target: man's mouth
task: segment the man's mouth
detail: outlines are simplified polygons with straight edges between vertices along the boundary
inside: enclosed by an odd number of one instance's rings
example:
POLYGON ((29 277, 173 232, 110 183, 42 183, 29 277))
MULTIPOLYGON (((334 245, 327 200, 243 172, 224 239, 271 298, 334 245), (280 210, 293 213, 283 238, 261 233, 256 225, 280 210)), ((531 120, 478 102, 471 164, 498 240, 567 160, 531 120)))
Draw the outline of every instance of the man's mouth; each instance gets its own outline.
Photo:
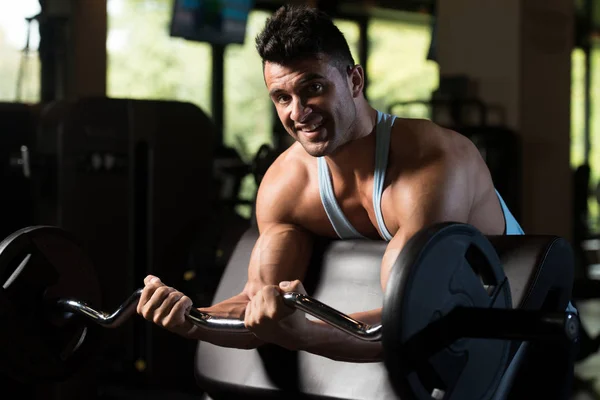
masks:
POLYGON ((307 125, 305 126, 300 129, 299 130, 303 132, 313 132, 319 129, 323 126, 323 122, 320 122, 320 123, 309 125, 307 125))
POLYGON ((298 134, 302 136, 309 141, 316 141, 321 139, 323 129, 324 125, 323 121, 315 124, 305 125, 297 129, 298 134))

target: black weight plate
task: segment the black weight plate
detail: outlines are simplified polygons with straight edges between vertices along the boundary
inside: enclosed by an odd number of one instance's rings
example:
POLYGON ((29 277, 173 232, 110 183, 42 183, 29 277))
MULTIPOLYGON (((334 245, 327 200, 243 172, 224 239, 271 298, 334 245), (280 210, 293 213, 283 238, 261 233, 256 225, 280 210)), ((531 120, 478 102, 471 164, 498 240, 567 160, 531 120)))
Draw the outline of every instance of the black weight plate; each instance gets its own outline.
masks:
POLYGON ((99 327, 91 325, 81 317, 72 314, 56 313, 52 307, 54 300, 60 298, 74 298, 85 302, 95 308, 100 308, 100 287, 92 264, 79 243, 64 230, 54 227, 37 226, 25 228, 12 234, 0 243, 0 336, 2 343, 0 350, 0 371, 16 380, 23 382, 55 381, 67 378, 80 368, 95 351, 99 337, 99 327))
POLYGON ((435 225, 418 233, 408 241, 395 264, 388 282, 384 299, 382 322, 385 363, 395 390, 403 398, 430 399, 434 398, 453 399, 485 399, 493 396, 508 362, 510 341, 462 338, 436 352, 431 351, 434 347, 434 343, 424 344, 422 348, 414 348, 415 339, 431 322, 439 320, 456 307, 512 308, 510 289, 495 249, 485 236, 468 224, 444 223, 435 225), (415 359, 406 356, 409 348, 415 359), (427 352, 434 354, 427 357, 427 352))

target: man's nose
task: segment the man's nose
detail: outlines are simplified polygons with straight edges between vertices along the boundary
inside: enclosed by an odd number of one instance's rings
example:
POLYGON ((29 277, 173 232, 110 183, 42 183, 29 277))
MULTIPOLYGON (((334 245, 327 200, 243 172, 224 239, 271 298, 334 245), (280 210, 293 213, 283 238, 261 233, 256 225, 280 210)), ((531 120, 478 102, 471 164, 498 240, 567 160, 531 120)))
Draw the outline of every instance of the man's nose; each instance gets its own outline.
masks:
POLYGON ((306 103, 302 98, 298 98, 293 101, 292 106, 291 118, 294 122, 298 123, 302 123, 308 116, 312 111, 310 107, 306 103))

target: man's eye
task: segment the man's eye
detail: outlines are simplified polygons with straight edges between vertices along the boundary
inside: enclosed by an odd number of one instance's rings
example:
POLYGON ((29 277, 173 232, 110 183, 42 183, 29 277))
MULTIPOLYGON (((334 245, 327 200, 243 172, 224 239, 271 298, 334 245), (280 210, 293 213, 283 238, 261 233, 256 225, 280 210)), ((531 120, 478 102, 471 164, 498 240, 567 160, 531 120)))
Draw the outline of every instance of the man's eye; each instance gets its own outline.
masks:
POLYGON ((323 89, 323 85, 320 83, 314 83, 309 86, 309 90, 313 93, 320 93, 323 89))
POLYGON ((289 96, 285 95, 281 95, 277 97, 276 100, 279 103, 284 103, 288 101, 289 100, 289 96))

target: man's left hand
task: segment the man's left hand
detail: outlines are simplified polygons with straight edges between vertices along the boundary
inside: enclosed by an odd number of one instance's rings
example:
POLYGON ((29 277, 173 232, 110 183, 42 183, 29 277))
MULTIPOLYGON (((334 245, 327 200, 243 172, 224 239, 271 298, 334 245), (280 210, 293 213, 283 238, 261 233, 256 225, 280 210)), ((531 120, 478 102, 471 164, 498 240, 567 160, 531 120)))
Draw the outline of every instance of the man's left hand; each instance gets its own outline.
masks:
POLYGON ((279 286, 273 285, 266 286, 256 293, 246 307, 244 322, 246 327, 257 337, 263 341, 275 344, 291 350, 298 350, 302 348, 307 335, 308 321, 304 313, 285 305, 283 301, 282 294, 286 292, 295 292, 307 294, 300 280, 281 282, 279 286))

